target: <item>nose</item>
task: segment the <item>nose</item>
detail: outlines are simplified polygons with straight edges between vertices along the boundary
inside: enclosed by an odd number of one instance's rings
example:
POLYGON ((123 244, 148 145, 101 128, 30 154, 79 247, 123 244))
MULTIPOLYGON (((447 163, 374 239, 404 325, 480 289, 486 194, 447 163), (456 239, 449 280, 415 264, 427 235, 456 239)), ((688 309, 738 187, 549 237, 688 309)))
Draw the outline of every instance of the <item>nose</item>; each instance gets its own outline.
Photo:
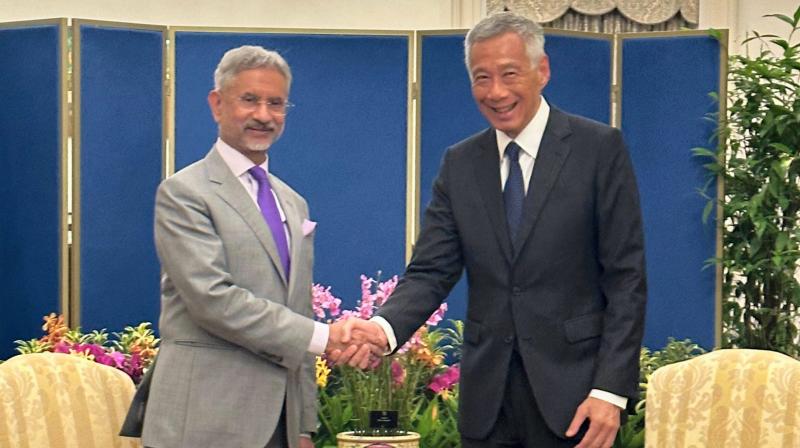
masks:
POLYGON ((508 90, 504 83, 498 78, 492 79, 487 92, 487 98, 491 100, 499 100, 504 98, 508 94, 508 90))
POLYGON ((267 102, 259 102, 256 107, 252 113, 254 118, 260 121, 265 122, 271 121, 277 116, 270 111, 266 103, 267 102))

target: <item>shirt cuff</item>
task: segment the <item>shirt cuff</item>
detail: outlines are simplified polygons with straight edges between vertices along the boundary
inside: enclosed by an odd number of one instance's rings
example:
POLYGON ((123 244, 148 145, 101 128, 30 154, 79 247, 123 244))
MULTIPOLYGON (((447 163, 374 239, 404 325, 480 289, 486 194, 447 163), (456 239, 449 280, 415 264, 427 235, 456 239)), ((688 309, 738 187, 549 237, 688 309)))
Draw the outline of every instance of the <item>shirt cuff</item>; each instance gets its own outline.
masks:
POLYGON ((310 439, 312 438, 312 434, 302 433, 298 435, 301 437, 304 437, 310 439))
POLYGON ((330 329, 329 331, 329 325, 314 321, 314 329, 310 343, 309 342, 308 352, 317 355, 323 354, 328 342, 330 329))
POLYGON ((376 323, 381 327, 385 334, 387 338, 388 346, 388 351, 383 354, 385 355, 391 354, 397 347, 397 342, 395 334, 390 324, 383 318, 379 316, 374 316, 369 320, 376 323))
POLYGON ((597 389, 591 389, 589 396, 608 402, 622 409, 626 409, 628 399, 624 397, 605 391, 597 389))

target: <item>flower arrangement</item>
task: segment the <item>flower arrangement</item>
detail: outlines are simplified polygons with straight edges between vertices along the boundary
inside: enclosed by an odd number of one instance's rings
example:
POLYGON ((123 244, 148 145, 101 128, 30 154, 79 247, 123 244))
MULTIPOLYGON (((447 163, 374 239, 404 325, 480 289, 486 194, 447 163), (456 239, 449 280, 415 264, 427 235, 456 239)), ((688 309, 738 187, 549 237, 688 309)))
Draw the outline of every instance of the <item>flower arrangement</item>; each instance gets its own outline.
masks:
MULTIPOLYGON (((462 323, 454 320, 451 328, 438 327, 448 307, 444 303, 408 342, 393 355, 382 359, 376 367, 364 371, 347 366, 332 366, 322 357, 317 359, 316 369, 320 403, 319 415, 321 426, 315 438, 317 446, 336 445, 336 433, 351 431, 361 435, 391 435, 392 431, 378 430, 369 427, 369 412, 375 410, 391 410, 398 412, 398 432, 414 431, 421 434, 420 446, 453 448, 461 444, 457 426, 457 410, 459 367, 457 363, 449 366, 445 363, 446 358, 456 362, 460 359, 460 348, 463 331, 462 323)), ((389 299, 398 282, 397 276, 381 282, 379 273, 378 280, 361 275, 361 297, 354 310, 341 310, 341 300, 333 295, 329 286, 313 285, 312 291, 313 309, 318 320, 328 323, 353 317, 368 319, 389 299)))
POLYGON ((22 354, 48 352, 63 353, 78 356, 119 369, 129 375, 137 385, 140 381, 145 371, 151 364, 157 353, 157 346, 160 340, 156 338, 149 322, 145 322, 133 327, 129 326, 119 333, 111 333, 111 339, 105 329, 84 334, 80 329, 71 329, 65 324, 63 315, 52 313, 42 318, 45 322, 41 329, 46 333, 42 338, 25 341, 21 340, 15 341, 17 351, 22 354))

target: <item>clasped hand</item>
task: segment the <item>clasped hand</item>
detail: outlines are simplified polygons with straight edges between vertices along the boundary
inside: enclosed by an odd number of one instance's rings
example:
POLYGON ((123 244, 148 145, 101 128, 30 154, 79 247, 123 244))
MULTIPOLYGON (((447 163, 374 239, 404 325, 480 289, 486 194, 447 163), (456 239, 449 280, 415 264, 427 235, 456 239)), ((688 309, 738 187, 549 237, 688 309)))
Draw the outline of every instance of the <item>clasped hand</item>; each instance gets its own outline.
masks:
POLYGON ((388 347, 387 338, 380 325, 369 321, 356 318, 351 318, 330 324, 329 340, 325 350, 328 359, 338 365, 345 364, 363 369, 375 364, 380 357, 385 353, 388 347))

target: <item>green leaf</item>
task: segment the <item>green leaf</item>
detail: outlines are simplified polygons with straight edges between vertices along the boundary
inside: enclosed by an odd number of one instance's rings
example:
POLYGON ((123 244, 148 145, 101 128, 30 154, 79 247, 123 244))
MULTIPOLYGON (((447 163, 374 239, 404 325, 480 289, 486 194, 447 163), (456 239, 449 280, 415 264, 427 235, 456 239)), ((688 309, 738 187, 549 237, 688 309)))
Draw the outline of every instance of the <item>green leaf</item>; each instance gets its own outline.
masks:
POLYGON ((711 213, 714 209, 715 202, 713 201, 708 201, 705 206, 703 210, 702 217, 702 221, 703 223, 707 223, 711 214, 711 213))
POLYGON ((692 153, 696 156, 701 157, 708 157, 716 159, 717 155, 716 151, 713 151, 709 149, 701 147, 696 147, 691 149, 692 153))
POLYGON ((708 30, 709 37, 710 36, 718 41, 722 42, 723 37, 721 31, 713 28, 712 28, 708 30))
POLYGON ((783 252, 788 247, 790 240, 789 235, 785 232, 780 232, 777 236, 775 243, 775 252, 783 252))
POLYGON ((788 42, 784 39, 773 39, 769 41, 782 48, 786 51, 788 51, 790 46, 788 42))
POLYGON ((794 19, 783 14, 770 14, 762 16, 765 17, 773 17, 778 19, 794 27, 797 25, 797 21, 794 19))

